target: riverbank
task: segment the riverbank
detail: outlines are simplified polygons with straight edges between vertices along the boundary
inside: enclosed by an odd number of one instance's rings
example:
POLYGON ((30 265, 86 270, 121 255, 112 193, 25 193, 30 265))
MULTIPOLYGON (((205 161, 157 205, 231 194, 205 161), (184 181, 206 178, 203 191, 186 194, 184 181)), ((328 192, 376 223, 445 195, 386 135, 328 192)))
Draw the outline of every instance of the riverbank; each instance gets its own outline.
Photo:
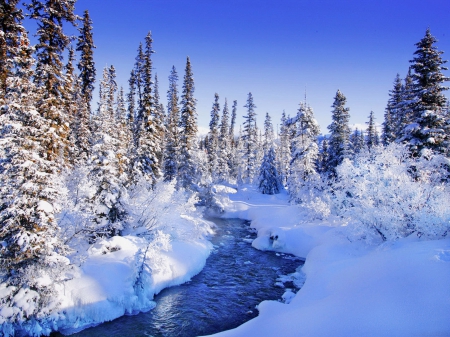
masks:
POLYGON ((269 196, 260 194, 252 186, 243 186, 236 192, 223 197, 221 201, 225 209, 223 217, 248 219, 258 232, 258 238, 251 243, 255 248, 290 253, 306 259, 303 271, 306 275, 306 282, 289 304, 272 301, 264 301, 259 306, 259 316, 235 329, 216 334, 221 337, 250 336, 438 336, 450 336, 450 286, 450 239, 438 240, 424 240, 414 236, 386 243, 353 240, 347 224, 335 217, 311 220, 309 212, 297 206, 289 206, 287 194, 269 196))

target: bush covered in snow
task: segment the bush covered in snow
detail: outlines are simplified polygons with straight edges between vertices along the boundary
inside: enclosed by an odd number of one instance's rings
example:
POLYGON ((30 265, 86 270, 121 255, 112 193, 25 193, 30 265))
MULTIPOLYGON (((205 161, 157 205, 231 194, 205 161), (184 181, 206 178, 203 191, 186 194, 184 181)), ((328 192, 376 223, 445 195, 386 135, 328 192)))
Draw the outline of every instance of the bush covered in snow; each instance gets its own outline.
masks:
POLYGON ((337 176, 331 187, 332 201, 332 210, 335 214, 357 220, 360 225, 354 228, 358 230, 363 229, 363 233, 374 232, 379 234, 383 241, 395 239, 415 233, 419 236, 424 236, 432 238, 441 238, 447 235, 450 222, 449 176, 450 160, 440 155, 434 154, 430 151, 424 151, 420 157, 416 158, 412 157, 405 146, 398 144, 392 144, 387 147, 374 147, 370 150, 363 151, 352 160, 345 159, 337 169, 337 176))

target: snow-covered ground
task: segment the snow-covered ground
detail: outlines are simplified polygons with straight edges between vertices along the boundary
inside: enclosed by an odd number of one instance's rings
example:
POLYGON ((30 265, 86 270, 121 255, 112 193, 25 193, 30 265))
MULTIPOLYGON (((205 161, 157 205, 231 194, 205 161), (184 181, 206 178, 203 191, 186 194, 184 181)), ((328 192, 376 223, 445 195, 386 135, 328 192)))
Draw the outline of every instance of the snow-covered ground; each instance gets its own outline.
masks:
POLYGON ((255 248, 291 253, 307 259, 302 269, 306 277, 306 283, 289 304, 273 301, 264 301, 259 306, 259 316, 237 328, 214 335, 227 337, 242 336, 432 336, 450 336, 450 239, 438 240, 426 240, 413 236, 383 244, 363 242, 349 238, 346 224, 337 218, 309 221, 307 213, 297 206, 289 206, 287 194, 263 195, 250 186, 244 186, 236 193, 232 193, 221 201, 226 211, 224 217, 237 217, 250 220, 258 232, 258 238, 252 243, 255 248))

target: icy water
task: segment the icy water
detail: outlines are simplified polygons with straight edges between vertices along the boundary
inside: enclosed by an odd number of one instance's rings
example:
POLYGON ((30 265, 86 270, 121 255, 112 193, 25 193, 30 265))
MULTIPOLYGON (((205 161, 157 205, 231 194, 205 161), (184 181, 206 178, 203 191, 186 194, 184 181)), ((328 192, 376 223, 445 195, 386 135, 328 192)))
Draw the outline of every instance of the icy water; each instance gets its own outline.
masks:
MULTIPOLYGON (((217 224, 216 235, 212 238, 212 242, 215 247, 207 261, 203 271, 186 284, 165 289, 155 297, 156 308, 148 312, 132 316, 124 316, 113 321, 102 324, 96 327, 87 329, 71 336, 83 337, 88 336, 142 336, 165 337, 188 337, 206 335, 234 328, 257 316, 258 312, 255 307, 263 300, 279 300, 286 289, 275 285, 278 276, 292 273, 304 262, 291 256, 272 252, 262 252, 251 247, 251 239, 256 237, 249 227, 248 223, 239 219, 223 219, 213 218, 212 221, 217 224)), ((295 288, 291 281, 284 284, 288 288, 295 288)))

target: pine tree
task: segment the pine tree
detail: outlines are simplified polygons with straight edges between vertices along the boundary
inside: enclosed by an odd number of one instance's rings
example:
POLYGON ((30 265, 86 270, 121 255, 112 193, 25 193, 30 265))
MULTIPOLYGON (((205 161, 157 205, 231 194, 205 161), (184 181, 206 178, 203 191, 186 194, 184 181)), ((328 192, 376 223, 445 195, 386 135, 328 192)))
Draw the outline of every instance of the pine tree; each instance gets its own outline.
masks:
POLYGON ((320 133, 320 129, 314 117, 312 108, 301 102, 297 115, 296 122, 297 132, 292 145, 290 165, 290 171, 288 181, 289 192, 292 199, 298 202, 301 201, 300 190, 315 180, 317 175, 317 163, 319 156, 318 140, 317 138, 320 133))
POLYGON ((117 89, 115 70, 113 66, 103 68, 103 79, 100 84, 101 92, 97 121, 96 132, 94 136, 91 159, 92 167, 89 174, 89 178, 96 191, 93 197, 89 202, 92 208, 94 215, 92 226, 92 235, 91 240, 95 240, 98 237, 109 237, 118 234, 122 227, 121 221, 125 215, 125 211, 121 203, 121 198, 124 192, 124 188, 127 178, 120 166, 121 155, 119 151, 121 130, 118 131, 118 124, 121 122, 116 119, 118 112, 114 109, 115 97, 117 89))
POLYGON ((414 85, 412 75, 411 68, 409 68, 407 75, 402 86, 401 93, 398 105, 398 110, 399 114, 397 118, 397 138, 396 140, 400 141, 405 142, 409 135, 409 127, 407 130, 407 126, 413 122, 413 109, 415 105, 417 100, 415 96, 414 89, 414 85))
POLYGON ((271 118, 268 112, 266 112, 266 114, 264 124, 264 130, 263 149, 265 154, 270 148, 274 146, 274 134, 273 125, 271 119, 271 118))
MULTIPOLYGON (((50 121, 36 111, 35 103, 37 99, 35 86, 32 81, 34 60, 25 29, 16 26, 21 29, 16 41, 17 55, 13 60, 5 79, 5 108, 0 118, 0 140, 5 156, 0 162, 0 170, 2 177, 0 188, 0 253, 0 270, 2 281, 12 292, 2 298, 2 310, 15 311, 18 307, 14 296, 20 292, 22 297, 35 302, 35 306, 30 306, 26 313, 16 311, 14 315, 27 316, 29 320, 51 313, 55 308, 49 307, 49 301, 54 295, 54 283, 61 281, 63 268, 69 262, 63 257, 68 251, 62 240, 55 216, 60 207, 59 202, 63 196, 58 165, 47 159, 45 144, 50 121), (50 281, 45 284, 39 281, 43 279, 50 281)), ((21 19, 16 21, 20 26, 21 19)))
POLYGON ((279 140, 279 145, 277 149, 277 170, 280 176, 280 180, 283 186, 287 183, 287 179, 289 170, 290 154, 290 141, 288 131, 288 127, 286 124, 287 119, 285 111, 283 111, 280 123, 279 140))
POLYGON ((189 188, 193 188, 194 186, 196 175, 196 164, 193 157, 193 152, 197 146, 196 137, 198 129, 197 124, 196 101, 194 97, 194 89, 195 91, 194 81, 190 59, 188 56, 186 64, 181 101, 181 107, 180 127, 181 131, 180 144, 180 157, 179 161, 180 165, 178 169, 178 187, 189 188))
POLYGON ((402 92, 403 88, 401 79, 398 73, 394 81, 394 85, 393 89, 389 91, 389 99, 385 110, 384 121, 382 127, 382 141, 385 146, 393 142, 400 137, 400 127, 402 116, 401 106, 402 92))
POLYGON ((229 177, 230 169, 232 164, 231 161, 231 144, 229 134, 229 113, 227 100, 226 98, 223 110, 222 115, 219 132, 218 143, 217 166, 217 180, 223 182, 228 181, 229 177))
POLYGON ((160 170, 162 169, 163 151, 164 147, 165 133, 166 132, 165 127, 165 121, 166 115, 165 117, 164 105, 160 101, 159 87, 159 83, 157 74, 155 74, 154 91, 154 100, 153 121, 154 125, 156 142, 158 143, 156 154, 158 161, 160 170))
POLYGON ((253 97, 251 91, 248 96, 246 105, 243 107, 247 108, 247 113, 244 117, 244 128, 242 136, 242 139, 244 151, 242 159, 244 163, 245 167, 242 177, 243 183, 251 183, 254 178, 256 170, 257 160, 256 156, 258 137, 257 133, 256 124, 256 115, 255 111, 256 106, 253 101, 253 97))
POLYGON ((207 148, 208 158, 209 171, 211 175, 215 174, 217 166, 218 157, 219 135, 219 126, 220 114, 219 95, 215 92, 214 101, 212 106, 210 123, 209 124, 210 130, 208 134, 208 144, 207 148))
POLYGON ((128 120, 129 126, 132 132, 133 138, 133 144, 134 144, 133 148, 135 149, 137 145, 137 136, 135 119, 136 113, 136 78, 134 70, 132 70, 130 74, 130 77, 128 82, 129 86, 129 91, 127 95, 128 113, 128 120))
POLYGON ((230 129, 229 129, 231 145, 233 148, 235 145, 235 127, 237 112, 237 100, 234 100, 233 103, 231 116, 230 129))
POLYGON ((94 85, 96 74, 96 70, 93 55, 93 51, 96 47, 93 42, 92 21, 90 18, 88 10, 85 10, 82 21, 83 25, 79 30, 80 34, 77 41, 76 50, 80 52, 80 60, 78 64, 78 68, 80 72, 81 84, 81 92, 87 105, 87 111, 90 115, 91 109, 91 103, 93 95, 94 85))
POLYGON ((356 155, 358 154, 365 148, 366 144, 364 133, 356 128, 352 134, 350 136, 350 144, 352 151, 353 154, 356 155))
POLYGON ((18 9, 17 6, 19 0, 4 0, 0 8, 0 85, 0 106, 3 105, 7 87, 6 79, 11 76, 14 71, 14 66, 13 62, 14 58, 18 56, 18 42, 24 29, 22 25, 23 15, 22 10, 18 9))
POLYGON ((449 69, 443 66, 447 61, 442 60, 441 56, 444 52, 438 51, 434 44, 438 41, 431 34, 428 28, 424 37, 416 45, 417 49, 414 54, 411 67, 414 72, 412 75, 414 83, 414 91, 416 98, 416 102, 413 108, 413 118, 412 122, 417 125, 410 125, 410 135, 408 140, 412 151, 417 155, 424 148, 428 148, 446 154, 449 142, 449 135, 445 128, 446 127, 445 110, 447 100, 443 92, 449 89, 442 84, 450 79, 441 72, 445 70, 449 69))
POLYGON ((161 121, 155 120, 155 111, 153 91, 152 70, 152 65, 151 56, 154 52, 152 48, 152 42, 153 42, 150 31, 145 38, 145 50, 143 56, 143 61, 140 67, 140 74, 136 77, 141 79, 141 89, 142 91, 137 121, 137 156, 135 164, 135 168, 138 174, 142 174, 147 179, 151 181, 153 186, 161 175, 159 158, 161 151, 161 121))
POLYGON ((335 96, 333 105, 332 106, 332 123, 327 127, 330 131, 329 146, 328 150, 329 152, 329 161, 327 166, 331 174, 333 174, 336 167, 342 162, 344 158, 350 158, 349 139, 350 134, 349 121, 350 117, 349 112, 349 108, 345 108, 346 101, 346 97, 338 90, 335 96))
POLYGON ((178 75, 175 67, 173 65, 169 78, 169 88, 167 92, 167 109, 166 130, 165 139, 164 162, 163 166, 164 178, 165 181, 172 181, 177 175, 179 163, 180 140, 180 136, 178 127, 180 123, 180 113, 178 103, 179 100, 177 83, 178 81, 178 75))
POLYGON ((365 123, 369 125, 368 126, 366 132, 366 144, 369 150, 374 146, 376 146, 378 142, 377 138, 378 138, 374 119, 375 119, 373 111, 371 111, 369 117, 369 121, 365 123))
POLYGON ((276 169, 276 165, 275 152, 272 146, 267 151, 267 152, 264 156, 259 172, 259 189, 262 194, 270 194, 268 195, 278 194, 280 190, 280 186, 278 173, 276 169))
POLYGON ((36 46, 37 61, 34 80, 39 91, 40 100, 37 103, 37 108, 40 114, 51 121, 51 127, 48 132, 46 144, 45 145, 48 158, 53 161, 57 161, 61 164, 65 165, 68 151, 68 145, 67 140, 69 131, 68 120, 67 116, 64 110, 63 91, 64 86, 62 58, 63 60, 63 53, 70 43, 70 37, 63 33, 63 23, 67 23, 75 25, 77 17, 74 13, 74 8, 75 0, 32 0, 28 7, 31 13, 30 17, 38 21, 38 28, 37 32, 38 42, 36 46))

